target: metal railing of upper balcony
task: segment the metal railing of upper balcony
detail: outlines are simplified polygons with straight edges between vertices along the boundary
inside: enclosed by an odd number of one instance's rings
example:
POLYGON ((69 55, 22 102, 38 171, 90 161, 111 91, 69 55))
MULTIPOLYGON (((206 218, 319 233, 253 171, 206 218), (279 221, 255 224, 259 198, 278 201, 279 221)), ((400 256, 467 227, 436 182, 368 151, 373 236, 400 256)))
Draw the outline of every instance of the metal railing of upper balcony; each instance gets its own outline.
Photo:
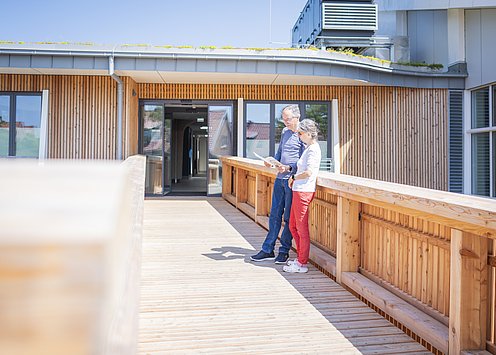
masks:
MULTIPOLYGON (((310 207, 311 259, 323 269, 336 277, 337 281, 354 291, 366 302, 404 330, 414 334, 435 353, 459 354, 462 350, 485 349, 494 352, 496 335, 495 325, 496 303, 496 260, 494 247, 496 236, 496 204, 494 200, 325 172, 320 171, 315 198, 310 207)), ((272 169, 264 167, 259 161, 236 157, 223 158, 223 197, 267 229, 275 173, 272 169)))

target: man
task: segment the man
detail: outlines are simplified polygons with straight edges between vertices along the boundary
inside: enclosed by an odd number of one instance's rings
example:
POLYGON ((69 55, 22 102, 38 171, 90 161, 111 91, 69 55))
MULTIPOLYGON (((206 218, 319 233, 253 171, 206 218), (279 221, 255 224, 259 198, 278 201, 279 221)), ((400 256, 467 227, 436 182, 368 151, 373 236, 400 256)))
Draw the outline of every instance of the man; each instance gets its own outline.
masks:
MULTIPOLYGON (((278 168, 278 173, 274 183, 272 198, 272 203, 269 221, 269 230, 260 252, 255 255, 251 256, 251 260, 256 262, 275 259, 275 264, 285 264, 289 256, 289 252, 292 244, 292 237, 289 227, 289 222, 292 199, 292 191, 288 184, 288 179, 297 169, 296 164, 303 152, 304 148, 303 142, 300 141, 297 131, 299 122, 300 114, 298 105, 288 105, 283 109, 281 114, 284 123, 286 127, 282 130, 280 144, 277 152, 275 158, 283 164, 278 168), (283 214, 285 223, 280 242, 281 244, 277 258, 275 258, 274 249, 277 238, 281 227, 283 214)), ((271 165, 265 162, 266 166, 270 167, 271 165)))

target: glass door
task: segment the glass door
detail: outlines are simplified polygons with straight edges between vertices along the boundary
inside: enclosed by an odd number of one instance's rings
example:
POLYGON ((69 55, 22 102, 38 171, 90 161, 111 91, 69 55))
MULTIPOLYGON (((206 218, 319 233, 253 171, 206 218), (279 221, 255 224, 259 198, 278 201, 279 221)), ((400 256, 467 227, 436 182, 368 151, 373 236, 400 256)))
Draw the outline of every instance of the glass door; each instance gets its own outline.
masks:
POLYGON ((233 155, 233 109, 232 105, 209 105, 208 110, 208 124, 209 128, 208 141, 209 160, 208 161, 208 173, 207 177, 208 181, 208 194, 210 195, 222 193, 222 166, 219 158, 222 156, 226 156, 233 155))
POLYGON ((171 168, 171 120, 164 117, 164 104, 140 104, 140 108, 142 120, 142 152, 146 159, 146 167, 145 194, 162 195, 170 192, 171 186, 171 178, 170 174, 171 168))

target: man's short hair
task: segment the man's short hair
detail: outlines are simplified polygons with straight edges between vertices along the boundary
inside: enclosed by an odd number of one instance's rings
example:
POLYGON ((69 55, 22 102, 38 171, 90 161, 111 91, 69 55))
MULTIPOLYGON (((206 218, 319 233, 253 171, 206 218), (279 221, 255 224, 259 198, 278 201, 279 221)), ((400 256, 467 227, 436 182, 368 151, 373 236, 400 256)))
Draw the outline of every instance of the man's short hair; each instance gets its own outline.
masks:
POLYGON ((299 106, 296 104, 292 104, 284 107, 282 111, 287 111, 291 113, 292 117, 299 119, 300 119, 301 116, 299 106))

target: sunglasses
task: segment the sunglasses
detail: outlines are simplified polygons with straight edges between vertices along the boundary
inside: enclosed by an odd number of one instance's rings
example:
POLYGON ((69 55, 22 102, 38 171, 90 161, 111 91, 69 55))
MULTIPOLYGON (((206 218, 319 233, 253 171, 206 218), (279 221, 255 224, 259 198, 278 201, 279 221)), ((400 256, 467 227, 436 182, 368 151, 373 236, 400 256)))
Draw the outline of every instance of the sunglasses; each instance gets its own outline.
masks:
POLYGON ((300 136, 306 133, 307 132, 298 131, 298 135, 300 136))

